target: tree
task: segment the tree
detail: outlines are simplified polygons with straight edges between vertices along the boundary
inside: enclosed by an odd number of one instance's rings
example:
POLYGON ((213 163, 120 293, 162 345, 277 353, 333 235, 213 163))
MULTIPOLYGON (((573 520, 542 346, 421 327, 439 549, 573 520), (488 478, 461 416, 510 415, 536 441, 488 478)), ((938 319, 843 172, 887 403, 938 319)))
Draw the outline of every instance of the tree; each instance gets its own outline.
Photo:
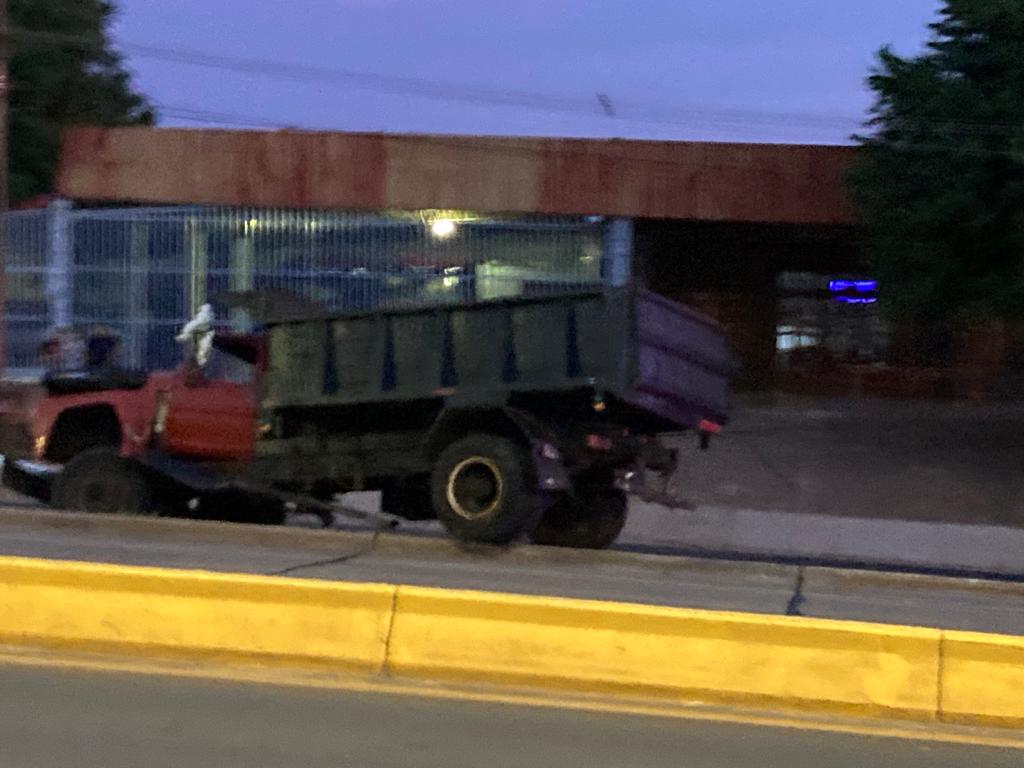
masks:
POLYGON ((869 135, 855 137, 862 147, 848 178, 867 227, 868 254, 893 319, 920 329, 952 331, 968 323, 1024 318, 1024 0, 945 0, 923 54, 906 59, 883 47, 869 82, 876 95, 869 135))
POLYGON ((114 15, 114 6, 107 0, 9 0, 10 22, 15 31, 15 49, 10 65, 10 195, 13 202, 51 192, 60 149, 60 135, 64 127, 78 123, 110 125, 151 124, 155 114, 146 99, 132 89, 129 73, 124 68, 121 57, 113 50, 107 32, 114 15))

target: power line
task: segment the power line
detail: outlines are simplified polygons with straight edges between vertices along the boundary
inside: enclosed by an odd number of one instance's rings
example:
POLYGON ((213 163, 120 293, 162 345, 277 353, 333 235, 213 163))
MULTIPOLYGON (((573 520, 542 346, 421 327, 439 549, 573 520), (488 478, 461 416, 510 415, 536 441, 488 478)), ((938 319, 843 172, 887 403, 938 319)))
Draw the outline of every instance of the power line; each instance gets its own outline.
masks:
POLYGON ((341 69, 334 69, 255 58, 247 58, 127 43, 123 48, 137 57, 300 82, 316 82, 345 85, 396 95, 506 107, 515 106, 536 110, 571 113, 617 120, 675 125, 691 123, 695 120, 748 125, 752 122, 794 122, 821 127, 836 127, 840 122, 852 130, 864 123, 857 118, 791 113, 770 113, 741 110, 713 110, 671 107, 666 105, 637 104, 627 111, 628 101, 610 110, 611 98, 603 92, 587 98, 521 90, 493 88, 341 69))
MULTIPOLYGON (((683 108, 661 104, 618 102, 610 110, 611 98, 603 91, 587 97, 450 83, 427 79, 291 63, 261 58, 238 57, 200 51, 126 42, 121 47, 136 57, 303 83, 318 82, 425 99, 507 107, 516 106, 534 110, 582 115, 614 121, 710 128, 765 126, 776 125, 814 127, 855 132, 878 123, 872 118, 835 115, 726 109, 683 108)), ((997 136, 1024 133, 1024 124, 1000 122, 932 118, 930 125, 947 127, 954 132, 997 136)), ((97 37, 92 37, 23 29, 15 32, 17 38, 70 47, 97 44, 97 37)))
POLYGON ((187 120, 204 124, 243 127, 253 127, 275 129, 283 129, 290 126, 284 121, 274 121, 265 118, 226 112, 217 112, 184 106, 170 105, 156 103, 154 106, 159 115, 182 120, 187 120))
MULTIPOLYGON (((673 144, 679 142, 628 142, 632 147, 629 157, 625 157, 614 147, 619 140, 600 140, 573 138, 534 138, 464 135, 441 135, 398 133, 353 132, 357 135, 383 136, 390 142, 429 146, 439 149, 451 149, 453 140, 463 139, 464 143, 457 148, 462 155, 483 152, 492 157, 536 159, 543 158, 548 151, 547 147, 535 145, 533 141, 557 141, 563 143, 558 152, 563 156, 573 156, 581 158, 599 158, 612 161, 626 160, 672 171, 680 169, 693 169, 696 163, 680 159, 666 158, 659 153, 658 145, 673 144), (636 143, 653 145, 649 154, 637 153, 636 143), (583 141, 586 145, 575 150, 571 144, 583 141)), ((320 129, 245 114, 213 112, 193 107, 156 103, 155 107, 160 115, 204 124, 237 127, 246 126, 273 129, 290 129, 307 132, 316 132, 320 129)), ((713 164, 705 161, 699 163, 702 170, 714 172, 750 171, 752 167, 742 162, 713 164)), ((705 182, 713 186, 732 187, 725 179, 705 182)))
MULTIPOLYGON (((363 71, 328 68, 259 58, 239 57, 193 50, 172 48, 127 42, 121 46, 136 57, 302 83, 319 83, 354 86, 361 89, 433 100, 505 107, 516 106, 534 110, 581 115, 613 121, 682 126, 693 128, 768 127, 775 125, 813 127, 854 132, 870 126, 869 118, 833 115, 729 109, 714 110, 676 107, 663 104, 634 104, 619 102, 610 110, 611 100, 607 93, 599 92, 593 98, 450 83, 427 79, 388 75, 363 71)), ((932 119, 931 125, 947 126, 953 131, 997 136, 1024 132, 1024 125, 977 121, 932 119)), ((61 45, 95 44, 95 38, 44 32, 20 30, 19 35, 61 45)))
MULTIPOLYGON (((683 110, 663 105, 646 105, 647 117, 638 117, 607 109, 610 99, 605 93, 597 94, 598 114, 590 102, 568 96, 444 83, 432 80, 293 64, 264 59, 229 56, 197 51, 127 43, 123 47, 139 57, 299 82, 320 82, 351 85, 381 92, 439 100, 521 107, 597 117, 625 122, 652 123, 700 128, 750 127, 755 124, 770 125, 774 122, 836 127, 835 120, 855 121, 844 117, 790 113, 772 113, 737 110, 683 110), (685 119, 669 119, 668 114, 687 115, 685 119)), ((164 107, 164 114, 173 118, 211 124, 273 128, 292 127, 287 122, 180 107, 164 107)), ((1024 125, 934 119, 931 125, 947 127, 954 132, 992 135, 1024 133, 1024 125)), ((925 151, 955 151, 974 156, 1018 156, 1010 152, 997 149, 965 148, 952 137, 949 144, 903 141, 903 148, 925 151)), ((96 38, 32 30, 17 30, 15 36, 21 40, 37 40, 45 43, 71 47, 96 44, 96 38)))
MULTIPOLYGON (((453 138, 461 138, 468 141, 458 149, 464 153, 483 151, 496 156, 535 158, 544 154, 546 149, 523 143, 531 138, 466 135, 443 135, 386 133, 387 140, 396 142, 433 145, 439 148, 451 148, 453 138)), ((202 124, 308 131, 324 130, 266 118, 234 113, 213 112, 197 108, 154 104, 160 115, 202 124)), ((624 159, 621 153, 614 151, 615 139, 597 139, 554 137, 532 137, 544 141, 558 141, 564 143, 559 151, 563 154, 619 160, 624 159), (565 145, 577 141, 587 141, 586 148, 575 152, 565 145)), ((890 150, 949 153, 982 158, 1001 157, 1019 160, 1019 156, 1011 151, 965 147, 961 144, 946 144, 915 142, 902 142, 885 146, 890 150)), ((692 162, 661 157, 656 154, 645 156, 638 154, 634 147, 628 160, 658 167, 679 168, 693 168, 692 162)), ((742 163, 726 164, 701 163, 702 169, 712 171, 751 170, 750 166, 742 163)), ((649 140, 629 140, 631 144, 659 144, 684 142, 649 140)), ((374 132, 354 132, 369 135, 379 135, 374 132)))
MULTIPOLYGON (((504 107, 517 107, 554 113, 574 114, 619 121, 669 125, 709 125, 720 127, 727 124, 748 128, 752 123, 769 124, 782 122, 791 126, 796 123, 808 126, 852 131, 863 125, 863 120, 848 116, 811 115, 804 113, 773 113, 734 109, 713 110, 616 101, 614 109, 607 109, 611 101, 609 94, 599 92, 587 97, 445 82, 423 78, 390 75, 356 70, 331 68, 259 58, 232 56, 217 53, 126 42, 119 47, 138 58, 213 69, 294 82, 342 85, 394 95, 408 96, 432 100, 504 107)), ((23 38, 64 46, 95 45, 95 38, 27 30, 21 30, 19 34, 23 38)))

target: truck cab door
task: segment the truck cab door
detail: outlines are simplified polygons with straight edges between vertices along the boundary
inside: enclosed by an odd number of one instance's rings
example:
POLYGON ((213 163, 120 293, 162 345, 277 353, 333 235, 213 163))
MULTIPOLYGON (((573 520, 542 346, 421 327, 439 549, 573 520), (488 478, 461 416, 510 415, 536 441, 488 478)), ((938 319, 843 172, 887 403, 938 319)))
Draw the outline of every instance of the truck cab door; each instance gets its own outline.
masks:
POLYGON ((257 364, 227 352, 215 342, 210 358, 202 368, 190 362, 179 369, 167 397, 166 414, 162 438, 163 449, 173 455, 202 459, 247 461, 252 458, 255 448, 257 404, 257 364))

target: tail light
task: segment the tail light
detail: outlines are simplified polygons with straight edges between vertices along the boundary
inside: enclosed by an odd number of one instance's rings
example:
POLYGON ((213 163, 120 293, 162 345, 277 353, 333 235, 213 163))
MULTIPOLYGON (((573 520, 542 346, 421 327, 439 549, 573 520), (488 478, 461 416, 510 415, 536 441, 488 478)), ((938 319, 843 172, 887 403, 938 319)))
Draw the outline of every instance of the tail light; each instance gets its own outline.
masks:
POLYGON ((595 434, 587 434, 585 442, 587 447, 592 450, 596 451, 607 452, 612 450, 614 443, 612 439, 606 436, 595 434))

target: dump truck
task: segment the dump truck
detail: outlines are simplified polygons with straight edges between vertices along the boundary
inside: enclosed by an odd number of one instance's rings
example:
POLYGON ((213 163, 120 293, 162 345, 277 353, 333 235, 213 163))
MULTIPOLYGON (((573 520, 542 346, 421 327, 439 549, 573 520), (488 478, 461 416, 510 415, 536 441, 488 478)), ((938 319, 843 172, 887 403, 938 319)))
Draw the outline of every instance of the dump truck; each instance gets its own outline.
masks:
POLYGON ((438 519, 452 536, 467 542, 505 543, 522 536, 545 545, 596 548, 610 546, 625 525, 629 492, 641 492, 674 470, 678 454, 660 436, 688 431, 705 443, 726 424, 733 364, 722 329, 711 319, 649 291, 630 286, 552 297, 338 314, 269 294, 230 294, 225 303, 257 320, 258 333, 236 333, 199 324, 197 339, 176 371, 149 373, 122 371, 48 376, 16 442, 27 449, 5 461, 4 484, 66 509, 143 514, 191 514, 215 508, 247 522, 280 523, 289 510, 313 511, 328 519, 333 498, 350 491, 378 490, 384 511, 411 520, 438 519))

